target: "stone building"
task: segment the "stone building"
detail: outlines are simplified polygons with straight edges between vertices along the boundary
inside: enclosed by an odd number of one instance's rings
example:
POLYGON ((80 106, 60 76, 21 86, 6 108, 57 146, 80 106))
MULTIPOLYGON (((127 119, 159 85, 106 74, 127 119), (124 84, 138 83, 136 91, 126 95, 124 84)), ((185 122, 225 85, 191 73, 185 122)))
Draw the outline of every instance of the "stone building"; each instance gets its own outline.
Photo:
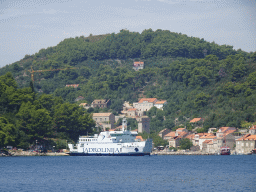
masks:
POLYGON ((105 132, 108 127, 108 129, 112 129, 114 128, 115 118, 114 114, 110 113, 93 113, 93 119, 96 123, 96 127, 101 127, 105 132))
POLYGON ((87 103, 80 103, 79 106, 81 106, 86 109, 89 109, 91 106, 87 103))
POLYGON ((256 135, 247 134, 242 137, 238 139, 236 139, 236 153, 239 154, 246 154, 251 153, 252 150, 256 149, 256 135))
POLYGON ((133 108, 129 109, 128 108, 126 115, 128 117, 136 117, 137 115, 137 109, 133 108))
POLYGON ((94 100, 91 105, 92 108, 97 108, 95 107, 103 108, 107 108, 110 104, 110 100, 102 99, 100 100, 94 100))
POLYGON ((249 134, 256 135, 256 125, 253 125, 249 130, 249 134))
POLYGON ((150 133, 150 118, 146 116, 140 116, 142 117, 137 117, 136 119, 138 123, 138 133, 141 133, 145 131, 145 132, 150 133))
POLYGON ((155 98, 143 98, 138 101, 140 102, 134 103, 133 102, 133 107, 137 109, 138 116, 142 116, 145 114, 143 113, 151 109, 157 101, 157 99, 155 98))
POLYGON ((166 135, 171 132, 171 130, 166 128, 162 130, 161 130, 158 135, 163 139, 165 135, 166 135))

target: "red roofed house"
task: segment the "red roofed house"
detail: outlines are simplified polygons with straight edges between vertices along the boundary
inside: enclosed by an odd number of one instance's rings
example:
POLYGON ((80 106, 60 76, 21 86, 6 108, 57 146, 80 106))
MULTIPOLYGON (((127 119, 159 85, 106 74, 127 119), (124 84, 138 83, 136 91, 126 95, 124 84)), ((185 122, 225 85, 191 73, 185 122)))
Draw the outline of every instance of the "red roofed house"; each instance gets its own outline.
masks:
POLYGON ((151 109, 157 101, 157 99, 155 98, 143 98, 138 101, 140 102, 134 103, 133 102, 133 107, 137 109, 138 115, 139 116, 143 116, 145 111, 147 111, 151 109))
POLYGON ((255 135, 256 133, 256 125, 254 125, 249 129, 249 133, 253 135, 255 135))
POLYGON ((158 135, 163 139, 165 135, 166 135, 171 132, 171 130, 166 128, 166 129, 161 130, 158 135))
POLYGON ((79 106, 81 106, 86 109, 89 109, 91 106, 89 104, 85 103, 80 103, 79 106))
POLYGON ((179 146, 180 142, 181 139, 186 137, 188 135, 188 131, 184 128, 179 128, 175 131, 172 131, 164 136, 164 139, 169 141, 169 145, 171 148, 171 146, 176 148, 177 147, 179 146))
POLYGON ((135 108, 130 108, 132 109, 128 109, 126 115, 128 117, 136 117, 137 115, 137 111, 136 113, 137 109, 135 108))
POLYGON ((163 139, 166 140, 168 140, 174 137, 175 137, 175 131, 172 131, 170 132, 165 135, 164 135, 163 139))
POLYGON ((158 108, 158 109, 162 109, 163 111, 163 107, 167 104, 167 101, 165 100, 161 100, 163 101, 159 101, 155 102, 154 106, 158 108))
POLYGON ((78 84, 66 84, 66 87, 71 87, 76 88, 80 85, 78 84))
POLYGON ((208 140, 214 142, 212 141, 217 139, 218 138, 214 135, 212 134, 210 135, 206 135, 202 136, 199 138, 199 142, 200 150, 204 150, 204 151, 207 149, 203 149, 203 143, 208 140))
POLYGON ((203 125, 204 119, 202 118, 195 118, 191 120, 190 123, 195 127, 203 127, 203 125))
POLYGON ((236 139, 236 153, 239 154, 247 154, 251 153, 251 151, 256 149, 256 135, 247 134, 242 137, 238 139, 236 139))
POLYGON ((140 61, 136 61, 135 63, 134 61, 133 68, 136 72, 137 71, 141 69, 144 69, 144 62, 140 61))

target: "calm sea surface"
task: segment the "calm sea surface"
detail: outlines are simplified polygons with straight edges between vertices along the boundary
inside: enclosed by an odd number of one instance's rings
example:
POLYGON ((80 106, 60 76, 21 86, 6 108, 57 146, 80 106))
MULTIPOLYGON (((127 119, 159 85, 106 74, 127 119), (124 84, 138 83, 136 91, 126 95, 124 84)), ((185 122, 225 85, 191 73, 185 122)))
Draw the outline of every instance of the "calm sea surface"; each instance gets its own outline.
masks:
POLYGON ((97 191, 197 191, 256 191, 256 155, 251 156, 160 156, 128 157, 76 157, 64 156, 60 157, 56 156, 52 157, 0 157, 0 191, 97 191))

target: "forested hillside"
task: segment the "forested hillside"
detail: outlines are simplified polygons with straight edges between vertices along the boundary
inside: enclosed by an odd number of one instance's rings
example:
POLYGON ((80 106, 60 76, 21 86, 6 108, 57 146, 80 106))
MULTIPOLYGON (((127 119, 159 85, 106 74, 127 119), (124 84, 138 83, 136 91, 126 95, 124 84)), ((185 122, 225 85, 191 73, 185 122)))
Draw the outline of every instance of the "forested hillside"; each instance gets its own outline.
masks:
MULTIPOLYGON (((24 100, 19 100, 19 105, 7 104, 13 106, 10 112, 1 92, 1 115, 16 127, 21 124, 17 119, 22 117, 20 110, 24 108, 37 110, 45 108, 33 106, 43 97, 50 97, 53 101, 60 97, 64 100, 61 104, 71 108, 77 106, 81 102, 91 103, 95 99, 111 99, 110 109, 105 109, 117 114, 122 110, 123 101, 135 102, 142 97, 154 97, 167 100, 168 104, 163 111, 153 109, 147 113, 151 119, 151 132, 158 131, 164 128, 175 128, 176 119, 184 125, 193 117, 205 117, 204 132, 210 127, 230 126, 245 127, 256 120, 256 53, 247 53, 241 50, 235 50, 230 46, 216 44, 207 42, 202 39, 161 30, 153 31, 149 29, 139 33, 122 30, 117 34, 108 34, 99 36, 79 37, 67 39, 61 42, 57 46, 44 49, 33 55, 27 55, 21 60, 0 69, 0 76, 11 72, 17 83, 12 89, 16 92, 17 97, 22 97, 24 90, 30 96, 24 100), (144 61, 146 68, 137 72, 132 69, 133 61, 144 61), (35 70, 54 70, 34 73, 34 86, 30 85, 31 79, 30 74, 31 67, 35 70), (79 88, 66 88, 65 84, 79 84, 79 88), (85 99, 78 102, 74 100, 80 95, 85 99), (14 120, 10 114, 17 113, 14 120)), ((54 117, 55 109, 46 108, 49 116, 54 117)), ((58 105, 52 103, 51 107, 58 105)))

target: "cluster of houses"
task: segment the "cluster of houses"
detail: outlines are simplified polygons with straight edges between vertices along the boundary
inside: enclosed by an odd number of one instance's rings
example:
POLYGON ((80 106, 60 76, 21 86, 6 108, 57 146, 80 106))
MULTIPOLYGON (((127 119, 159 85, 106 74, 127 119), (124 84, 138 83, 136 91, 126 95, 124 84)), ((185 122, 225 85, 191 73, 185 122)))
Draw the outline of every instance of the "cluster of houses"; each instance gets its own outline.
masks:
MULTIPOLYGON (((200 133, 190 132, 185 128, 178 128, 175 132, 168 129, 165 129, 159 132, 159 136, 168 141, 170 147, 175 147, 175 148, 179 147, 181 139, 186 138, 190 140, 194 144, 191 148, 192 151, 200 151, 208 153, 219 153, 222 146, 227 146, 237 154, 250 154, 256 147, 256 125, 254 125, 249 129, 249 133, 242 134, 234 127, 222 127, 218 129, 216 128, 210 128, 208 133, 200 133)), ((192 123, 197 122, 203 120, 200 118, 195 118, 189 122, 192 123)))
MULTIPOLYGON (((190 140, 193 144, 190 150, 195 151, 200 151, 208 153, 218 153, 223 146, 227 146, 238 154, 247 154, 251 153, 251 151, 256 149, 256 125, 253 125, 249 130, 249 132, 239 132, 236 128, 232 127, 210 128, 208 133, 197 133, 196 130, 192 131, 189 131, 185 128, 179 128, 175 131, 171 131, 170 129, 165 129, 159 132, 159 136, 163 139, 168 141, 170 147, 178 148, 182 139, 186 138, 190 140)), ((143 98, 136 102, 131 105, 126 101, 123 105, 123 109, 120 115, 116 116, 111 113, 93 113, 93 118, 96 123, 96 127, 100 128, 105 131, 108 130, 120 130, 121 126, 115 128, 115 122, 117 122, 119 118, 127 117, 136 119, 138 123, 138 127, 137 131, 140 133, 144 132, 150 133, 150 118, 145 115, 147 111, 154 107, 161 109, 168 103, 164 100, 159 100, 156 98, 143 98)), ((110 104, 110 100, 100 99, 102 100, 95 100, 90 104, 86 103, 82 103, 79 105, 87 109, 91 107, 94 108, 96 107, 101 108, 108 108, 110 104)), ((204 118, 195 118, 189 121, 193 126, 198 128, 203 126, 204 118)), ((133 64, 133 69, 136 71, 144 69, 144 61, 135 61, 133 64)), ((74 84, 70 85, 67 85, 67 87, 72 87, 77 88, 80 84, 74 84)), ((77 101, 84 99, 83 97, 75 99, 77 101)), ((175 122, 176 125, 176 119, 175 122)))
MULTIPOLYGON (((249 130, 249 132, 240 132, 234 127, 209 128, 208 133, 197 133, 196 129, 193 131, 189 131, 185 128, 178 128, 175 132, 169 129, 165 129, 159 132, 159 136, 163 139, 168 141, 170 147, 178 148, 182 139, 186 138, 190 140, 193 144, 190 150, 195 151, 200 151, 208 153, 218 153, 223 146, 227 146, 238 154, 245 154, 249 153, 256 148, 256 125, 253 125, 249 130)), ((121 126, 115 128, 115 123, 118 119, 126 117, 136 119, 138 123, 138 127, 137 131, 140 133, 145 132, 150 133, 150 118, 144 114, 154 106, 161 110, 168 102, 164 100, 159 100, 156 98, 142 98, 138 102, 134 102, 131 106, 128 102, 124 102, 122 111, 120 115, 116 116, 112 113, 93 113, 93 118, 96 123, 96 127, 97 127, 104 131, 108 130, 113 131, 121 130, 121 126)), ((95 100, 90 104, 82 103, 79 105, 87 109, 91 107, 107 108, 110 104, 110 100, 95 100)), ((195 127, 203 127, 204 118, 195 118, 189 121, 195 127)))
MULTIPOLYGON (((93 118, 96 123, 96 127, 97 127, 104 131, 107 130, 118 130, 119 128, 120 127, 115 127, 115 122, 116 122, 121 118, 127 117, 128 118, 135 118, 138 123, 138 130, 136 130, 140 133, 145 132, 150 133, 150 118, 144 114, 154 106, 159 109, 163 109, 164 105, 168 104, 167 103, 164 99, 164 101, 160 101, 156 98, 143 98, 136 102, 132 104, 134 105, 130 105, 128 102, 124 102, 123 106, 123 110, 122 110, 120 115, 116 116, 112 113, 93 113, 93 118)), ((91 107, 93 108, 97 107, 102 108, 106 108, 110 105, 110 100, 106 100, 105 99, 101 100, 94 100, 91 104, 83 103, 79 105, 87 109, 91 107)))

